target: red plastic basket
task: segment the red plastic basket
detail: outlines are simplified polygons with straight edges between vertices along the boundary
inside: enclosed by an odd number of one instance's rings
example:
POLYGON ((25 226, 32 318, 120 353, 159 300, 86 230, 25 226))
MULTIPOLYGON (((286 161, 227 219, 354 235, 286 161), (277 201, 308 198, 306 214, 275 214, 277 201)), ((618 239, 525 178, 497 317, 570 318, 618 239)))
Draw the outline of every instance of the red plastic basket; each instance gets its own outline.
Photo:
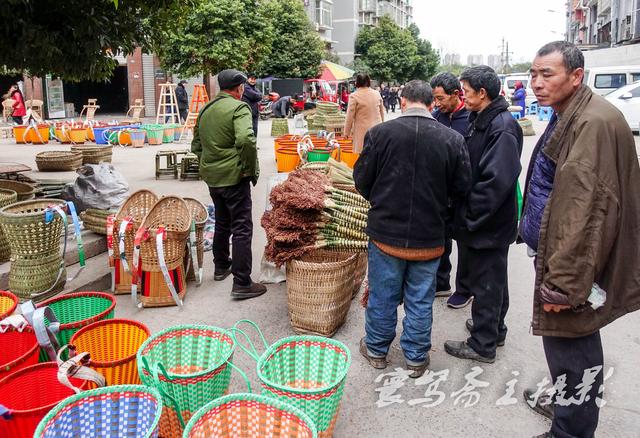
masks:
POLYGON ((18 303, 18 299, 13 293, 6 291, 0 291, 0 320, 1 320, 9 316, 14 312, 16 308, 18 303))
MULTIPOLYGON (((0 429, 3 438, 23 438, 32 436, 43 417, 61 401, 75 393, 72 389, 60 384, 57 378, 58 366, 54 361, 31 366, 11 374, 0 382, 0 402, 8 411, 8 415, 0 416, 0 429)), ((84 390, 87 382, 74 378, 70 378, 72 385, 84 390)))
MULTIPOLYGON (((35 334, 31 328, 27 327, 23 331, 19 331, 13 327, 7 327, 5 332, 0 332, 0 380, 6 377, 10 374, 21 369, 38 363, 39 349, 39 345, 35 334)), ((0 396, 0 404, 3 400, 0 396)))

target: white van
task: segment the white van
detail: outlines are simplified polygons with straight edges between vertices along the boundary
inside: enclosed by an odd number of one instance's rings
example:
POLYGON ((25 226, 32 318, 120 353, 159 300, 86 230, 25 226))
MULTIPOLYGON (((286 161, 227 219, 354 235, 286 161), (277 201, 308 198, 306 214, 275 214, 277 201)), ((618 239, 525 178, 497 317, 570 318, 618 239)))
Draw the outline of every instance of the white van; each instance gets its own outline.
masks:
POLYGON ((640 65, 635 65, 631 66, 623 66, 601 67, 585 68, 584 83, 590 87, 594 92, 600 95, 605 95, 619 88, 640 80, 640 65))
POLYGON ((526 99, 525 99, 527 108, 533 100, 535 102, 535 96, 534 96, 530 86, 530 75, 526 73, 515 73, 517 74, 506 75, 502 81, 502 90, 501 94, 505 97, 508 102, 511 103, 511 98, 515 90, 515 84, 517 81, 521 81, 527 93, 526 99))

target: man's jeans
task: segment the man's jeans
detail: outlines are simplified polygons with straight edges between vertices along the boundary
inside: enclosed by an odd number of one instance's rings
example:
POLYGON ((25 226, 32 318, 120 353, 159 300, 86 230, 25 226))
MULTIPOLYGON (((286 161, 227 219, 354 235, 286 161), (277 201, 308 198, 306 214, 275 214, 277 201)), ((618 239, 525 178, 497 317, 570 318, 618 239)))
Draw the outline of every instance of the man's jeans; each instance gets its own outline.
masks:
POLYGON ((439 264, 439 258, 428 261, 407 261, 384 254, 374 243, 370 242, 368 259, 369 295, 365 325, 366 335, 365 339, 370 355, 378 357, 386 356, 390 346, 396 335, 397 315, 397 308, 403 298, 406 316, 403 321, 403 332, 400 343, 408 365, 421 365, 426 359, 431 346, 432 308, 435 296, 436 274, 439 264))

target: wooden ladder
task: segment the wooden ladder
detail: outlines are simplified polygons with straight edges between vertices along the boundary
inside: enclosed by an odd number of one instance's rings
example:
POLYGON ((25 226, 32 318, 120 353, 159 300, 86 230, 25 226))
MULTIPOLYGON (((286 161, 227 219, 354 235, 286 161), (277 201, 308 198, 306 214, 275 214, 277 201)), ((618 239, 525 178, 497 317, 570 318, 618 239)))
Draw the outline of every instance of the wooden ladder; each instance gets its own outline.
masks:
POLYGON ((189 109, 189 112, 184 125, 180 136, 178 141, 182 141, 183 138, 188 130, 192 131, 195 126, 199 112, 209 101, 205 85, 201 84, 194 85, 194 90, 189 109))
POLYGON ((161 90, 158 105, 156 124, 176 123, 180 124, 180 117, 177 102, 177 98, 175 92, 177 86, 178 85, 168 82, 161 85, 161 90), (166 119, 170 117, 170 121, 166 119))

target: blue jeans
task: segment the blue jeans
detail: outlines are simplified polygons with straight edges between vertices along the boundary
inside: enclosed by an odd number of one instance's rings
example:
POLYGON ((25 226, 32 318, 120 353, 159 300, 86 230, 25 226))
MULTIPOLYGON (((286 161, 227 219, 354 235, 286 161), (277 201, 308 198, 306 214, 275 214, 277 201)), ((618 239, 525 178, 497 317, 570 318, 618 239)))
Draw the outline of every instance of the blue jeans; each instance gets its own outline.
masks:
POLYGON ((368 259, 369 291, 368 305, 365 315, 366 344, 371 356, 378 357, 385 357, 396 334, 397 316, 397 308, 404 297, 405 317, 403 321, 403 332, 400 342, 408 365, 421 365, 426 359, 431 346, 432 306, 435 298, 436 282, 436 275, 440 261, 439 258, 428 261, 406 261, 383 253, 374 243, 370 242, 368 259))

